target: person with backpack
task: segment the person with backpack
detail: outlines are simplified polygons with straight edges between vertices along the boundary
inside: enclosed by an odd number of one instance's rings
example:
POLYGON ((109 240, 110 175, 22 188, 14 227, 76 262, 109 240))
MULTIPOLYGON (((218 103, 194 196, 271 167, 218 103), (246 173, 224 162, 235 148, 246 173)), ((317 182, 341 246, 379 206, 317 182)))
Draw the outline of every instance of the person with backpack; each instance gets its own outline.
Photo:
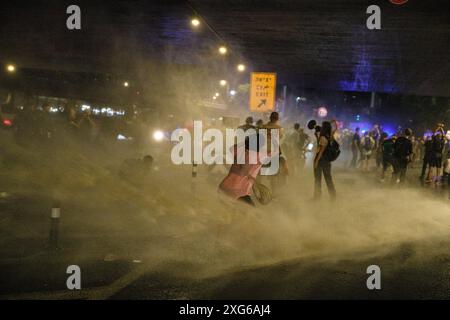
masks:
POLYGON ((400 136, 396 141, 394 145, 394 167, 393 182, 395 181, 398 183, 404 183, 406 178, 406 174, 409 161, 410 163, 410 158, 413 152, 413 148, 411 140, 412 130, 408 128, 404 130, 404 135, 400 136))
POLYGON ((381 182, 384 182, 385 177, 385 173, 390 165, 393 169, 394 167, 394 147, 396 139, 395 135, 390 138, 388 138, 388 134, 384 132, 381 137, 380 144, 381 144, 382 154, 382 167, 381 182))
POLYGON ((432 149, 430 161, 430 168, 427 180, 428 184, 433 182, 437 184, 439 181, 441 174, 443 158, 443 151, 445 144, 445 139, 444 124, 439 124, 432 138, 432 144, 431 149, 432 149))
POLYGON ((369 132, 365 132, 364 136, 361 143, 361 153, 362 159, 361 168, 363 172, 368 172, 369 170, 369 162, 371 158, 373 151, 375 148, 376 143, 372 136, 369 132))
POLYGON ((321 198, 321 184, 322 176, 323 174, 331 200, 336 200, 336 192, 331 173, 331 162, 335 160, 339 155, 339 145, 334 138, 334 135, 337 129, 337 124, 335 120, 332 121, 335 126, 334 130, 332 127, 332 123, 328 121, 323 121, 320 132, 318 136, 318 146, 316 155, 314 159, 314 174, 315 180, 314 199, 317 200, 321 198))

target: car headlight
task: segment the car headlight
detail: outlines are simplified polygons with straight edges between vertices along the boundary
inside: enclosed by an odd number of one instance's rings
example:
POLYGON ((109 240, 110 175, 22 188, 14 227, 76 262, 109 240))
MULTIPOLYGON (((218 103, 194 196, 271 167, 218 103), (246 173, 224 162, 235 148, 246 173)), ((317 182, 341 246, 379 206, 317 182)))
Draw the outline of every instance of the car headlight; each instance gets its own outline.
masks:
POLYGON ((164 132, 160 130, 157 130, 153 132, 153 139, 158 142, 162 141, 163 140, 165 135, 164 136, 164 132))

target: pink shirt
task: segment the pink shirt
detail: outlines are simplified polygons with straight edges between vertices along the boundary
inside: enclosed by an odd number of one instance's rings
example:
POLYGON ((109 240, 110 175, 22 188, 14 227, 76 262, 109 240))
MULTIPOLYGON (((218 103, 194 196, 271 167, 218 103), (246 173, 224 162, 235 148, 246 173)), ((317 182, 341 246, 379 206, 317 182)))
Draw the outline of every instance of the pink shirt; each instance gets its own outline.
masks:
MULTIPOLYGON (((256 151, 249 150, 245 150, 246 162, 245 164, 238 164, 234 163, 231 167, 229 173, 221 183, 219 186, 219 189, 228 195, 236 199, 245 196, 250 195, 256 178, 262 166, 261 159, 256 151), (250 164, 248 160, 251 156, 255 156, 257 160, 258 160, 256 164, 250 164)), ((236 163, 236 157, 235 160, 236 163)))

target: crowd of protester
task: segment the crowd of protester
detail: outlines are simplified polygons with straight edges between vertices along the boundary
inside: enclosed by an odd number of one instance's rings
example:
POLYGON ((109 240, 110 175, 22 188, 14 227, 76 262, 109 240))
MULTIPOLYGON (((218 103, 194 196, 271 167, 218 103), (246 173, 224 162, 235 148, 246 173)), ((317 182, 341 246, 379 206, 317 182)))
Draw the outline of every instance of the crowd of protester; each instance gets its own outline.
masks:
MULTIPOLYGON (((132 137, 133 147, 131 153, 140 153, 140 148, 143 139, 141 132, 146 131, 142 127, 143 120, 137 122, 136 118, 114 117, 94 116, 90 109, 81 107, 74 104, 65 106, 62 113, 60 109, 56 111, 47 102, 40 105, 31 104, 19 112, 14 119, 14 125, 11 129, 16 143, 21 146, 36 152, 41 156, 51 158, 70 148, 73 154, 81 153, 85 157, 90 158, 100 150, 108 151, 107 145, 111 145, 111 142, 119 143, 118 137, 127 133, 132 137)), ((153 169, 153 156, 146 155, 142 158, 137 159, 125 158, 118 169, 118 176, 124 181, 136 186, 141 186, 150 180, 153 169)), ((128 153, 124 152, 119 159, 128 153)))
MULTIPOLYGON (((347 161, 343 166, 353 171, 357 170, 364 174, 374 173, 380 183, 403 184, 416 175, 422 185, 437 188, 447 187, 450 191, 450 137, 447 137, 443 124, 438 124, 432 133, 423 136, 414 132, 408 128, 400 130, 394 134, 387 134, 380 125, 374 125, 372 129, 364 131, 359 128, 352 130, 342 128, 342 124, 336 121, 324 121, 319 125, 315 123, 305 129, 298 123, 285 130, 280 122, 280 115, 273 111, 268 121, 256 120, 249 116, 239 128, 245 131, 252 129, 257 133, 261 129, 267 130, 267 150, 272 160, 265 164, 261 161, 254 165, 238 165, 232 166, 228 175, 222 183, 220 188, 227 193, 250 204, 254 204, 251 198, 255 185, 262 187, 262 181, 270 188, 273 197, 277 197, 277 191, 285 185, 289 175, 296 176, 304 172, 307 155, 311 153, 314 180, 315 178, 313 200, 321 199, 322 189, 322 178, 325 180, 331 199, 336 200, 337 193, 332 174, 332 164, 339 156, 341 151, 340 163, 347 161), (268 177, 261 177, 260 172, 262 168, 269 166, 275 156, 279 162, 279 169, 276 175, 268 177), (275 129, 279 134, 280 142, 275 151, 271 149, 271 133, 275 129)), ((76 106, 67 105, 64 112, 53 113, 49 104, 45 103, 38 108, 32 105, 16 117, 14 131, 16 141, 22 145, 46 146, 56 142, 64 144, 68 138, 87 144, 105 141, 110 138, 116 140, 117 133, 121 131, 124 121, 114 123, 112 130, 108 130, 108 126, 98 118, 94 117, 89 109, 83 110, 76 106)), ((256 150, 247 142, 245 148, 247 154, 259 153, 259 144, 256 150)), ((140 167, 146 167, 150 158, 146 159, 140 167)))
MULTIPOLYGON (((374 173, 379 183, 388 183, 392 185, 402 185, 408 182, 415 183, 414 176, 419 179, 422 186, 428 186, 441 189, 446 187, 450 199, 450 138, 446 134, 443 124, 438 124, 433 132, 420 136, 410 128, 400 129, 394 134, 387 134, 380 125, 374 125, 371 130, 363 131, 359 128, 352 130, 339 128, 339 123, 335 121, 325 121, 320 125, 314 124, 308 126, 312 132, 311 136, 297 123, 285 133, 277 112, 273 112, 267 124, 260 120, 255 123, 253 117, 248 117, 243 125, 238 128, 245 130, 253 129, 257 131, 264 128, 269 131, 275 129, 280 130, 280 151, 273 156, 279 157, 280 163, 280 169, 277 175, 270 177, 269 187, 274 194, 280 186, 280 180, 285 182, 287 175, 298 175, 304 169, 307 152, 311 152, 315 184, 313 200, 318 200, 321 196, 321 182, 323 177, 326 183, 331 200, 336 200, 337 193, 331 171, 332 163, 342 153, 348 157, 340 157, 349 160, 344 165, 347 169, 364 173, 374 173)), ((257 173, 263 166, 262 162, 251 166, 245 165, 232 166, 229 174, 220 185, 220 189, 226 193, 233 191, 236 198, 254 205, 250 197, 255 191, 253 187, 261 180, 257 173)), ((254 152, 259 150, 249 150, 246 144, 246 151, 254 152)))
POLYGON ((391 182, 396 183, 405 183, 408 169, 420 167, 421 171, 419 178, 423 185, 426 184, 437 186, 442 185, 448 178, 449 171, 450 145, 443 124, 438 124, 433 132, 419 136, 408 128, 400 130, 394 134, 390 135, 382 130, 381 126, 375 125, 373 129, 367 132, 361 133, 359 127, 353 132, 347 131, 341 138, 344 148, 351 151, 352 155, 351 163, 348 165, 352 168, 359 168, 363 171, 375 170, 379 173, 381 182, 385 181, 388 170, 392 170, 391 182))
POLYGON ((84 145, 95 145, 100 146, 106 142, 116 141, 118 134, 126 134, 135 137, 136 142, 141 137, 138 131, 141 130, 137 120, 118 116, 110 117, 94 115, 90 108, 82 108, 78 105, 68 103, 61 112, 60 108, 56 111, 47 102, 40 105, 32 104, 27 106, 16 115, 13 128, 15 140, 19 145, 31 147, 40 147, 57 143, 78 142, 84 145))
POLYGON ((50 104, 45 103, 38 108, 34 103, 16 116, 14 130, 16 141, 22 145, 44 145, 48 143, 63 141, 68 138, 78 139, 87 142, 95 141, 99 136, 99 128, 98 121, 93 118, 90 110, 79 112, 75 106, 68 106, 64 113, 58 112, 59 113, 52 112, 50 104))

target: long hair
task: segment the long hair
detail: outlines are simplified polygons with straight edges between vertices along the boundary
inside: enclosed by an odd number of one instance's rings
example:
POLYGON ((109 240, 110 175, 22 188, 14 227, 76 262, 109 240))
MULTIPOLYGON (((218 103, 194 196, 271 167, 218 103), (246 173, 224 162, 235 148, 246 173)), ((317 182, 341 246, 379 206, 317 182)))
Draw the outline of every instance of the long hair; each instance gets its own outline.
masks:
POLYGON ((320 134, 320 136, 323 136, 327 138, 327 139, 331 139, 332 129, 331 123, 328 121, 323 121, 322 124, 320 134))

